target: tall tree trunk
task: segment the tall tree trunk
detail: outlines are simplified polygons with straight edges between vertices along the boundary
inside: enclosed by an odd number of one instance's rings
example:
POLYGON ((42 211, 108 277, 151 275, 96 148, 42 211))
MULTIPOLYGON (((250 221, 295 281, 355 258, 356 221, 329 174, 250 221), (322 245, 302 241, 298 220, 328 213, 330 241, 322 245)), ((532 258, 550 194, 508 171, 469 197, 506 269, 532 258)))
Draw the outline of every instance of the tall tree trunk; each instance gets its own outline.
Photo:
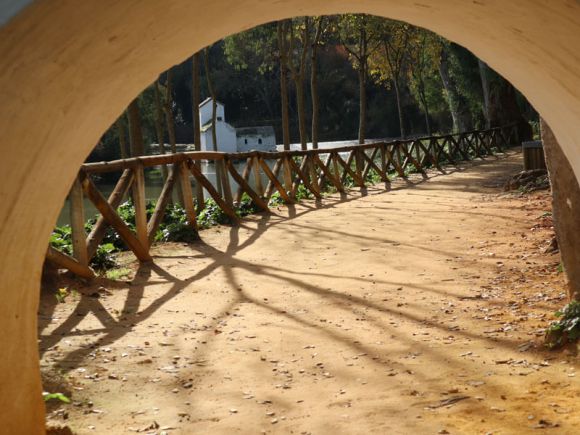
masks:
POLYGON ((287 72, 288 58, 286 36, 286 23, 283 21, 278 21, 277 26, 278 46, 280 54, 280 81, 281 103, 282 130, 283 136, 283 145, 285 151, 290 149, 289 113, 288 92, 288 83, 287 72))
POLYGON ((209 49, 205 47, 204 56, 204 60, 206 76, 207 83, 208 87, 208 91, 212 100, 212 147, 213 151, 218 151, 217 136, 216 128, 217 116, 217 103, 212 80, 211 75, 209 64, 209 49))
MULTIPOLYGON (((154 84, 155 104, 155 126, 156 134, 158 142, 160 154, 166 154, 165 145, 163 125, 163 108, 161 100, 161 95, 159 87, 159 83, 157 79, 154 84)), ((168 174, 166 165, 162 165, 162 169, 163 179, 166 180, 168 174)))
POLYGON ((486 121, 486 128, 491 128, 490 109, 490 88, 488 74, 488 68, 486 64, 480 59, 478 59, 478 64, 481 81, 484 107, 484 113, 486 121))
MULTIPOLYGON (((169 69, 166 74, 166 95, 164 103, 164 109, 169 142, 171 153, 175 154, 177 152, 176 145, 175 124, 172 107, 173 99, 173 91, 172 78, 173 74, 171 69, 169 69)), ((180 183, 177 183, 177 194, 181 201, 181 205, 185 204, 183 197, 183 192, 180 183)))
MULTIPOLYGON (((207 84, 208 86, 208 91, 212 100, 212 125, 211 129, 212 137, 212 147, 213 151, 218 151, 217 134, 217 104, 215 92, 212 81, 209 63, 209 49, 207 46, 204 51, 204 60, 207 84)), ((218 192, 222 195, 222 189, 221 178, 218 172, 219 172, 218 166, 216 163, 216 187, 218 192)))
POLYGON ((523 141, 531 140, 533 136, 533 132, 531 127, 524 117, 517 101, 517 92, 513 86, 509 82, 499 75, 495 74, 494 79, 490 84, 489 107, 490 123, 492 127, 502 126, 510 124, 517 124, 518 140, 523 141))
MULTIPOLYGON (((194 149, 197 151, 201 151, 201 130, 199 105, 201 101, 200 61, 200 52, 196 52, 192 58, 192 107, 193 125, 194 149)), ((196 189, 197 209, 199 213, 205 206, 205 201, 203 187, 199 182, 196 182, 196 189)), ((201 163, 197 159, 194 163, 201 172, 201 163)))
POLYGON ((199 105, 201 101, 201 96, 200 65, 200 52, 196 52, 192 58, 192 113, 193 119, 192 119, 194 143, 194 148, 197 152, 201 150, 201 133, 200 116, 199 105))
POLYGON ((404 139, 406 136, 404 124, 404 120, 401 101, 400 91, 400 87, 399 82, 397 77, 393 81, 394 87, 395 89, 396 99, 398 114, 400 130, 400 137, 404 139))
POLYGON ((295 80, 295 84, 297 96, 297 106, 301 147, 302 150, 307 150, 307 143, 308 141, 306 129, 305 99, 305 96, 303 74, 299 74, 295 80))
POLYGON ((429 137, 430 136, 432 132, 431 130, 430 117, 428 106, 423 85, 421 85, 421 89, 422 88, 419 92, 421 103, 423 107, 424 116, 425 118, 426 133, 429 137))
POLYGON ((312 48, 311 65, 311 88, 312 110, 312 119, 311 128, 312 146, 314 150, 318 148, 319 113, 319 105, 318 82, 317 47, 316 41, 312 48))
POLYGON ((358 140, 359 144, 364 144, 366 133, 366 86, 367 70, 366 72, 367 64, 367 44, 366 31, 364 26, 360 28, 359 39, 359 57, 358 59, 359 63, 358 67, 359 89, 359 123, 358 140))
POLYGON ((167 71, 166 84, 166 96, 164 109, 166 118, 166 124, 167 128, 170 147, 172 153, 177 153, 176 146, 175 126, 173 113, 172 106, 173 100, 172 73, 171 69, 167 71))
POLYGON ((117 131, 119 139, 120 155, 123 160, 128 156, 126 144, 126 132, 124 120, 125 116, 124 112, 122 116, 117 119, 116 123, 117 131))
POLYGON ((452 117, 453 123, 453 129, 456 133, 461 130, 460 121, 457 105, 456 91, 452 85, 449 73, 448 55, 445 49, 442 49, 439 65, 439 70, 443 85, 447 95, 448 104, 450 112, 452 117))
POLYGON ((141 121, 138 103, 138 96, 130 103, 127 109, 129 124, 130 152, 132 157, 144 155, 144 143, 142 131, 141 126, 141 121))
POLYGON ((568 283, 568 294, 570 299, 580 300, 580 232, 577 225, 580 221, 580 187, 573 170, 549 126, 541 118, 541 132, 547 166, 550 176, 552 191, 553 219, 561 257, 568 283))
POLYGON ((366 73, 364 65, 361 63, 358 68, 359 84, 359 121, 358 140, 359 144, 364 144, 365 140, 366 122, 366 73))

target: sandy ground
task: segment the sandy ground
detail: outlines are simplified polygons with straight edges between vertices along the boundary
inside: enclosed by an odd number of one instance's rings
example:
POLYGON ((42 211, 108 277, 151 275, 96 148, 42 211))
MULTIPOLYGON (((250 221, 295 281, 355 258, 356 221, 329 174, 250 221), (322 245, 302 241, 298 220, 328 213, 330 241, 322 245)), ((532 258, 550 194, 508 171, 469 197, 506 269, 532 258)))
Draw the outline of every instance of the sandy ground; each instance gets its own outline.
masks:
POLYGON ((44 370, 61 371, 72 385, 73 402, 52 412, 49 419, 66 423, 78 434, 156 433, 179 434, 473 434, 578 433, 580 426, 579 360, 573 348, 553 353, 542 348, 542 331, 565 301, 562 273, 557 273, 558 255, 544 254, 541 248, 551 236, 548 195, 544 192, 521 197, 503 193, 498 185, 522 166, 519 155, 482 162, 419 182, 394 184, 388 193, 379 185, 363 194, 355 190, 345 201, 335 197, 249 218, 239 228, 219 227, 202 233, 203 242, 193 245, 174 244, 155 247, 155 265, 139 267, 132 282, 101 281, 89 287, 77 287, 64 304, 54 304, 54 295, 43 295, 39 319, 44 370))

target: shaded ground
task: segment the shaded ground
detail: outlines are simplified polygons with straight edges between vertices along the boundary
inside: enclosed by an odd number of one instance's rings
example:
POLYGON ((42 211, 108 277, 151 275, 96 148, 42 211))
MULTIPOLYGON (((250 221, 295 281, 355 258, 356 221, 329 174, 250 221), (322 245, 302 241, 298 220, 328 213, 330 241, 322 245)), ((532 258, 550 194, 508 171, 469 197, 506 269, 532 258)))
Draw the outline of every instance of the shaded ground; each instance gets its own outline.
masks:
MULTIPOLYGON (((63 370, 72 385, 74 405, 64 406, 69 426, 78 433, 128 433, 213 434, 230 433, 327 434, 544 433, 573 434, 580 427, 578 358, 573 350, 550 352, 541 349, 543 329, 565 300, 558 256, 541 252, 551 235, 548 195, 542 192, 523 197, 501 192, 502 181, 522 167, 519 156, 483 162, 425 182, 399 183, 386 193, 377 187, 342 201, 336 196, 318 205, 311 203, 250 218, 239 228, 220 227, 202 233, 203 242, 194 245, 166 244, 155 248, 155 265, 139 267, 130 283, 103 281, 69 296, 65 304, 55 304, 54 295, 44 295, 40 312, 42 365, 48 370, 63 370)), ((63 412, 55 411, 51 419, 63 419, 63 412)))

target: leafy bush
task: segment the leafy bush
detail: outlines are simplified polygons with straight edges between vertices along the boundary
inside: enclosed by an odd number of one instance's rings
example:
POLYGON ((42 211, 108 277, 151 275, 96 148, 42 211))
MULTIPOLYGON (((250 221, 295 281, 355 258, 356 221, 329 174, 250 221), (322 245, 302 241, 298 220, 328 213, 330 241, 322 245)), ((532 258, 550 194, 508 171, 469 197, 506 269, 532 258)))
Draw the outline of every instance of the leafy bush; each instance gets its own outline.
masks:
MULTIPOLYGON (((91 260, 90 264, 94 269, 103 270, 115 266, 116 263, 112 254, 120 249, 111 243, 106 243, 99 245, 95 254, 91 260)), ((72 238, 72 230, 69 224, 54 229, 49 242, 52 247, 68 255, 73 255, 72 238)), ((95 223, 90 221, 84 226, 88 233, 91 231, 95 223)))
POLYGON ((275 207, 281 205, 283 205, 285 202, 283 198, 281 196, 279 192, 276 192, 272 194, 268 203, 269 206, 271 207, 275 207))
POLYGON ((117 264, 113 255, 114 253, 120 250, 111 243, 105 243, 98 246, 95 254, 91 260, 91 266, 98 270, 105 270, 116 266, 117 264))
POLYGON ((309 199, 312 197, 312 193, 302 184, 299 184, 296 190, 295 197, 296 200, 299 201, 303 199, 309 199))
POLYGON ((230 219, 221 209, 213 199, 205 199, 205 208, 199 213, 197 217, 198 225, 201 228, 208 228, 216 225, 230 223, 230 219))
POLYGON ((51 235, 50 240, 50 245, 54 248, 59 250, 64 253, 68 255, 72 255, 72 230, 69 224, 64 226, 56 227, 51 235))
POLYGON ((254 204, 252 200, 246 192, 242 196, 240 203, 237 208, 236 213, 239 217, 247 216, 259 212, 259 208, 254 204))
POLYGON ((192 243, 197 240, 199 240, 199 236, 196 230, 191 227, 187 222, 174 222, 165 225, 158 233, 156 240, 164 242, 177 242, 192 243))
POLYGON ((547 330, 545 339, 546 345, 550 348, 555 348, 560 347, 568 343, 574 342, 580 339, 580 301, 572 301, 561 310, 554 314, 560 319, 552 323, 547 330))
POLYGON ((367 174, 365 181, 368 183, 373 184, 377 184, 381 182, 382 181, 381 177, 379 173, 377 173, 375 169, 370 169, 367 174))

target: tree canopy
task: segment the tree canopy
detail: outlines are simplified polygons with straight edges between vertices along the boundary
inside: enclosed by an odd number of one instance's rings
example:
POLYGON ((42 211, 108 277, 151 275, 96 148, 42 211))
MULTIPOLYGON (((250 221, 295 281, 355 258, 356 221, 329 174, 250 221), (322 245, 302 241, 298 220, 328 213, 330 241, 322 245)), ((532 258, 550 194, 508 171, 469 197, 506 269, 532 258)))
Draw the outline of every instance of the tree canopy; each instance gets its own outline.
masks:
MULTIPOLYGON (((361 14, 348 14, 328 17, 298 17, 278 23, 268 23, 218 41, 205 51, 211 68, 211 82, 217 99, 225 105, 227 123, 237 126, 273 125, 278 143, 282 143, 283 105, 287 104, 289 140, 304 144, 311 138, 322 141, 401 137, 476 128, 538 117, 530 105, 510 84, 467 50, 421 28, 397 21, 361 14), (288 103, 280 96, 285 86, 288 103)), ((188 59, 164 73, 137 97, 129 111, 134 125, 138 116, 145 153, 149 153, 149 144, 158 142, 161 134, 167 144, 173 129, 176 143, 193 143, 192 76, 192 60, 188 59), (163 125, 160 124, 159 103, 164 111, 163 125)), ((89 160, 106 160, 120 157, 122 146, 126 152, 135 131, 124 112, 99 141, 89 160)), ((210 95, 205 68, 200 68, 198 84, 202 100, 210 95)))

